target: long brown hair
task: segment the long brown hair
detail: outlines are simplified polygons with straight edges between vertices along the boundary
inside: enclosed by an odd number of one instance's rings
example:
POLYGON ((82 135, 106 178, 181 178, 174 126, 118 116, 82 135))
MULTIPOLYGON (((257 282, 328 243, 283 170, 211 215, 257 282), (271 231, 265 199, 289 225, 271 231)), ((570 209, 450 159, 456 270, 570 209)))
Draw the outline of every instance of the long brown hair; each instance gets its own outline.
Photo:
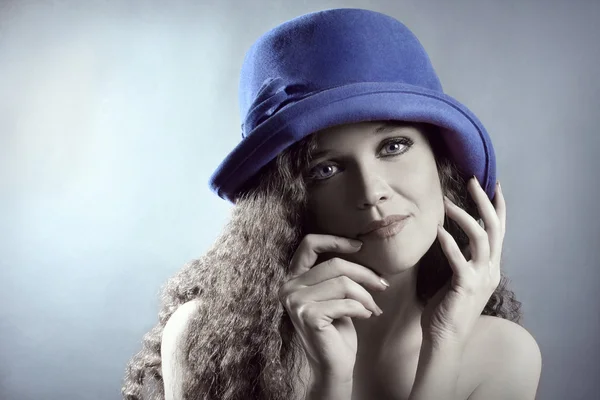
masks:
MULTIPOLYGON (((185 386, 186 399, 233 400, 251 399, 268 400, 289 400, 295 396, 293 382, 297 380, 305 355, 292 323, 277 297, 278 288, 287 280, 289 261, 306 231, 307 188, 304 178, 304 172, 316 147, 316 135, 310 135, 281 153, 247 184, 237 199, 230 219, 213 245, 201 258, 190 261, 165 284, 161 291, 161 309, 157 325, 143 337, 142 349, 128 362, 122 389, 124 400, 164 400, 160 350, 161 336, 166 322, 179 306, 194 299, 201 299, 201 306, 192 319, 190 337, 184 348, 190 370, 185 386)), ((468 194, 465 179, 455 164, 446 157, 445 144, 438 128, 432 125, 422 124, 435 155, 443 193, 475 218, 480 219, 476 206, 468 194)), ((417 297, 422 306, 450 278, 452 271, 437 239, 420 261, 417 277, 417 297)), ((521 318, 520 303, 507 287, 508 280, 503 273, 501 281, 481 314, 500 317, 519 323, 521 318)), ((444 226, 452 235, 461 249, 468 248, 468 237, 452 219, 446 219, 444 226)))

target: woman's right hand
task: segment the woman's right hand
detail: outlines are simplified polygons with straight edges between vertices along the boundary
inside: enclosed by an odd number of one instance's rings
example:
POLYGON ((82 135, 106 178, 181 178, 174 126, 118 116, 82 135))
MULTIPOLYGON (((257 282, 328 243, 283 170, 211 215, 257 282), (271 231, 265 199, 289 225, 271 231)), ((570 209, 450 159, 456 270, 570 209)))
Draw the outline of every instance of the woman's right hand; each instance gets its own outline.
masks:
POLYGON ((371 295, 361 284, 373 290, 384 291, 386 287, 375 272, 361 265, 338 258, 333 258, 313 266, 320 253, 330 252, 349 253, 357 252, 360 248, 352 246, 351 239, 331 235, 317 234, 308 234, 302 240, 293 256, 290 267, 292 278, 282 285, 278 293, 279 299, 287 311, 300 337, 313 373, 318 379, 343 384, 352 380, 357 351, 357 335, 351 318, 369 318, 374 312, 376 316, 381 314, 371 295))

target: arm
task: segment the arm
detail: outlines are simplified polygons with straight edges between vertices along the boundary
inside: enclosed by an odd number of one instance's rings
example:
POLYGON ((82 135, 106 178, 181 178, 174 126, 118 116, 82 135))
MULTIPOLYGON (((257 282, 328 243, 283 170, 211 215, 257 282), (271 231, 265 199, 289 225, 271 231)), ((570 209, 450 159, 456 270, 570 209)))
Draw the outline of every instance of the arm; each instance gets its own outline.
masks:
POLYGON ((353 379, 341 381, 337 378, 324 376, 316 374, 308 365, 306 371, 309 375, 309 382, 305 395, 306 397, 301 400, 352 400, 353 379))
POLYGON ((339 384, 323 382, 319 383, 311 383, 309 390, 308 389, 306 400, 351 400, 352 392, 352 381, 343 384, 339 384))
POLYGON ((463 351, 461 346, 452 342, 434 344, 430 341, 424 340, 421 347, 415 379, 411 392, 409 396, 409 400, 457 400, 456 393, 457 383, 459 375, 463 351))
POLYGON ((199 301, 191 301, 180 306, 168 320, 163 331, 161 342, 161 367, 164 384, 165 400, 181 400, 188 397, 185 392, 185 384, 188 378, 189 372, 189 366, 185 352, 185 345, 190 326, 190 317, 195 314, 199 306, 199 301))

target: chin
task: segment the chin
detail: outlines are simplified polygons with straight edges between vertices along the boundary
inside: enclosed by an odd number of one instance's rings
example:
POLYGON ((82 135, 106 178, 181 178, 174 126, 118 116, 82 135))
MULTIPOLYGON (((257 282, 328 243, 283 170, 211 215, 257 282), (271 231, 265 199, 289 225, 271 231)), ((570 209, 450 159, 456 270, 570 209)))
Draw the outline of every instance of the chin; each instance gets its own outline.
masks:
POLYGON ((399 248, 388 247, 384 248, 380 246, 369 246, 363 245, 363 249, 355 254, 348 254, 350 261, 364 266, 380 274, 392 275, 403 272, 410 269, 419 262, 422 255, 414 251, 405 252, 401 252, 399 248))
POLYGON ((434 242, 437 236, 437 229, 434 237, 422 237, 425 235, 411 235, 410 237, 400 234, 389 238, 365 241, 362 249, 357 253, 352 256, 357 260, 355 262, 370 268, 379 273, 390 275, 403 272, 412 268, 418 263, 434 242))

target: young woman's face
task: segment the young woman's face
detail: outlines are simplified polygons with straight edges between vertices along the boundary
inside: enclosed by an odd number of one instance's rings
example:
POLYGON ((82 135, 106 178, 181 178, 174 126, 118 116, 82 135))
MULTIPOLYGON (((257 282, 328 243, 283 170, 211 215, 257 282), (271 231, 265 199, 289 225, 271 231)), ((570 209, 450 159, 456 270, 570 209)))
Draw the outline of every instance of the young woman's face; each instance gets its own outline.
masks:
POLYGON ((361 264, 382 274, 394 274, 413 267, 431 246, 437 236, 437 223, 443 223, 444 217, 443 195, 433 152, 427 139, 418 125, 388 125, 381 122, 366 122, 337 126, 316 132, 318 147, 309 166, 307 178, 309 182, 308 203, 313 232, 329 234, 362 240, 363 245, 360 251, 350 255, 334 254, 339 257, 361 264), (361 236, 360 234, 370 222, 382 219, 392 215, 407 215, 403 228, 393 236, 381 237, 373 235, 361 236))

